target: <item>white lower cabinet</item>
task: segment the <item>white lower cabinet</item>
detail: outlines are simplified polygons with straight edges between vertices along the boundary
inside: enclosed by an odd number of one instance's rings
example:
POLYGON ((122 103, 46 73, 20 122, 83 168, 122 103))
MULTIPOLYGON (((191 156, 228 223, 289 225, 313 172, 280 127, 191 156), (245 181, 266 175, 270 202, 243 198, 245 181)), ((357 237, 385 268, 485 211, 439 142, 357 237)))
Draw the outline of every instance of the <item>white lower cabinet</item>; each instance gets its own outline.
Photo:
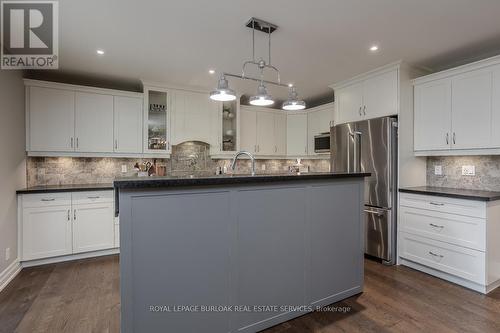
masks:
POLYGON ((87 252, 111 249, 117 247, 119 243, 115 244, 115 227, 117 230, 119 225, 115 224, 113 191, 94 191, 90 192, 79 192, 36 194, 23 194, 19 200, 20 212, 20 235, 21 261, 25 261, 69 255, 87 252))
POLYGON ((497 241, 491 241, 500 235, 500 227, 497 222, 500 217, 500 201, 488 202, 441 197, 417 194, 401 193, 400 198, 399 230, 398 245, 400 263, 486 294, 500 285, 500 246, 497 241))

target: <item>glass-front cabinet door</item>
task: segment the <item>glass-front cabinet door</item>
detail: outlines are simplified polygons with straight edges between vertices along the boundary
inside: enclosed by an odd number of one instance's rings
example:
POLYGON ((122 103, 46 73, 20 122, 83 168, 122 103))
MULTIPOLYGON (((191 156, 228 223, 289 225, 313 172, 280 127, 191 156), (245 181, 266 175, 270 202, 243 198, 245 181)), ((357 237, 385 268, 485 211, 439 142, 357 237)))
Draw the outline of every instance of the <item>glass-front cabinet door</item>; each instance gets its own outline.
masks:
POLYGON ((239 150, 239 132, 240 128, 239 123, 239 103, 238 99, 234 101, 230 101, 222 102, 221 127, 219 153, 223 155, 229 154, 233 154, 239 150))
POLYGON ((170 139, 170 98, 169 93, 167 90, 159 88, 145 86, 144 89, 145 102, 144 113, 144 152, 149 154, 162 155, 170 154, 171 150, 170 139))

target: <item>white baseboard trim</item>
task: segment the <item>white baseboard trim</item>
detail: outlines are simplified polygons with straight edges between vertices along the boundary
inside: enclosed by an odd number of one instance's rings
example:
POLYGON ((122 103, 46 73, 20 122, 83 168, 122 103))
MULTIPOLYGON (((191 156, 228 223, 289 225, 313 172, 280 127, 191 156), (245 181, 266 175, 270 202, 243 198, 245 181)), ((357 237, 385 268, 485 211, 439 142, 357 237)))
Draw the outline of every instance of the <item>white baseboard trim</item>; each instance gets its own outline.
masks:
POLYGON ((0 292, 15 278, 20 271, 21 271, 22 267, 18 259, 15 259, 4 271, 0 273, 0 292))
POLYGON ((110 255, 119 254, 120 251, 118 247, 114 249, 110 249, 83 253, 56 257, 40 259, 25 261, 21 262, 21 267, 30 267, 49 264, 76 260, 89 258, 110 255))

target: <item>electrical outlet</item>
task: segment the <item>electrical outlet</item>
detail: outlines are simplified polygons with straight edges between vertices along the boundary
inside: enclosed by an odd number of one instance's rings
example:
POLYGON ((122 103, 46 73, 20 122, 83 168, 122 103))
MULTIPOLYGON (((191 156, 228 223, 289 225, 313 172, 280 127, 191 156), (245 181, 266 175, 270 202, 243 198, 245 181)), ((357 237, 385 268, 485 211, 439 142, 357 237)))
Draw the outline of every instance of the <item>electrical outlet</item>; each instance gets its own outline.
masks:
POLYGON ((264 164, 262 164, 261 169, 263 171, 267 170, 266 169, 266 165, 264 164))
POLYGON ((121 171, 122 173, 126 173, 127 171, 127 165, 123 164, 122 166, 121 164, 121 171))
POLYGON ((442 167, 441 165, 436 165, 434 169, 434 174, 437 175, 441 175, 443 174, 442 167))
POLYGON ((5 259, 6 261, 10 260, 10 248, 6 248, 5 251, 5 259))
POLYGON ((462 166, 462 175, 467 176, 475 176, 475 166, 473 165, 464 165, 466 166, 462 166))

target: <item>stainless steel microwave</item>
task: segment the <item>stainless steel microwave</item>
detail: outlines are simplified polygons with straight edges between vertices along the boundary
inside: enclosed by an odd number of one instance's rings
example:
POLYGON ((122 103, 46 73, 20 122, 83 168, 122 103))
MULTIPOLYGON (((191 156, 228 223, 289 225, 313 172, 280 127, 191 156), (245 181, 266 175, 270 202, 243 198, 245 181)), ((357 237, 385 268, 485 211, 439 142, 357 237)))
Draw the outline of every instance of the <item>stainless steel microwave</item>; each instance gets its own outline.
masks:
POLYGON ((329 132, 327 133, 322 133, 319 135, 314 136, 314 152, 317 153, 329 153, 330 151, 330 134, 329 132))

